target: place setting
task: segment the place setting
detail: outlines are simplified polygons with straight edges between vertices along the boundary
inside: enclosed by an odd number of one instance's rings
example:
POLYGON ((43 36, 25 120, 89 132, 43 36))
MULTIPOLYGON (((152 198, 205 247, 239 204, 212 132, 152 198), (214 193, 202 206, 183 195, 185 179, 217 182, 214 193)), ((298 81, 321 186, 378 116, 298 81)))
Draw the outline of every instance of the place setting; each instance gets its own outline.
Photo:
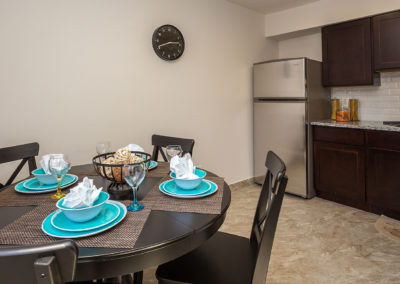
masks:
POLYGON ((110 200, 109 194, 103 191, 102 188, 98 188, 93 184, 93 180, 86 177, 76 187, 72 188, 66 196, 57 201, 56 206, 58 209, 49 214, 43 221, 41 227, 43 232, 50 236, 58 238, 81 238, 101 233, 112 228, 118 224, 126 217, 127 209, 125 205, 120 202, 110 200))
POLYGON ((172 197, 185 199, 200 198, 214 194, 218 189, 217 184, 212 181, 205 179, 206 175, 206 172, 200 169, 196 169, 194 165, 190 154, 186 153, 182 158, 182 150, 179 145, 171 145, 166 147, 166 152, 170 162, 170 177, 173 179, 162 182, 159 186, 159 190, 164 194, 172 197))
POLYGON ((71 166, 67 155, 63 154, 47 154, 49 155, 44 155, 40 161, 41 167, 31 172, 35 177, 23 181, 19 183, 14 187, 15 191, 24 194, 39 194, 57 191, 51 198, 56 200, 61 198, 66 195, 61 190, 75 184, 78 180, 78 176, 71 174, 67 174, 71 166))

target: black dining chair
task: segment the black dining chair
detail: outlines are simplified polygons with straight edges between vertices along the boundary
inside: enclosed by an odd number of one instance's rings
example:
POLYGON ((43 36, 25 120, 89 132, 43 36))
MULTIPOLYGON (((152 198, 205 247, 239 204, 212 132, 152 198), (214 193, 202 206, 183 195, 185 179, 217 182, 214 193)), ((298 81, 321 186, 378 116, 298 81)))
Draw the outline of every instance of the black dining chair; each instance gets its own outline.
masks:
POLYGON ((285 165, 277 155, 270 151, 267 155, 266 161, 267 173, 259 198, 253 222, 250 239, 222 232, 218 232, 205 243, 195 250, 177 259, 159 266, 156 272, 156 276, 160 284, 182 284, 186 283, 205 284, 213 283, 246 284, 250 283, 255 284, 265 284, 273 241, 284 194, 288 179, 285 175, 286 168, 285 165))
POLYGON ((7 186, 11 184, 17 176, 27 161, 28 163, 30 173, 37 168, 35 158, 39 152, 39 144, 35 142, 34 143, 30 143, 22 145, 15 146, 3 148, 0 149, 0 164, 14 161, 21 160, 20 164, 17 167, 11 176, 8 180, 4 185, 0 183, 0 189, 7 186))
POLYGON ((182 149, 183 153, 183 154, 188 153, 192 154, 195 141, 192 139, 181 138, 165 136, 158 135, 154 134, 153 136, 152 134, 152 141, 153 149, 152 160, 157 161, 158 159, 158 153, 160 152, 162 157, 165 162, 169 161, 168 160, 165 153, 163 149, 167 146, 170 145, 180 145, 182 149))
POLYGON ((47 244, 35 246, 23 247, 9 247, 0 249, 0 283, 47 284, 56 284, 68 282, 74 279, 76 265, 78 253, 78 249, 75 243, 70 240, 64 240, 47 244))

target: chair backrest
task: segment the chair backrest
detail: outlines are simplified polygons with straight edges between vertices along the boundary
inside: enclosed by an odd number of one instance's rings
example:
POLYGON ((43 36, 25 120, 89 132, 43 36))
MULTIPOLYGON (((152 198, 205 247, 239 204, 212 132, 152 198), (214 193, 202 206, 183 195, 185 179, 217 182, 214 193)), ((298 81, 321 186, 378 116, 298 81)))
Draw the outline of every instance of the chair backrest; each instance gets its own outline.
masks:
POLYGON ((153 136, 152 134, 152 141, 153 149, 152 160, 157 161, 158 159, 158 153, 160 152, 163 159, 163 160, 167 162, 168 160, 165 153, 163 149, 164 148, 169 145, 180 145, 183 151, 183 154, 188 153, 192 154, 195 141, 192 139, 181 138, 165 136, 158 135, 154 134, 153 136))
POLYGON ((56 284, 68 282, 74 280, 77 259, 78 253, 78 249, 74 242, 70 240, 64 240, 48 244, 38 246, 3 248, 0 249, 0 275, 2 283, 9 283, 56 284))
POLYGON ((18 160, 22 160, 11 176, 5 184, 5 185, 0 184, 0 189, 11 184, 21 170, 24 165, 28 162, 30 172, 36 169, 36 165, 35 156, 37 156, 39 152, 39 144, 35 142, 36 143, 32 143, 21 145, 3 148, 0 149, 0 164, 14 161, 18 160))
POLYGON ((286 167, 284 163, 276 154, 269 150, 266 160, 267 174, 260 194, 251 232, 250 241, 255 250, 255 258, 252 284, 265 283, 268 270, 269 262, 276 228, 285 191, 288 179, 285 175, 286 167))

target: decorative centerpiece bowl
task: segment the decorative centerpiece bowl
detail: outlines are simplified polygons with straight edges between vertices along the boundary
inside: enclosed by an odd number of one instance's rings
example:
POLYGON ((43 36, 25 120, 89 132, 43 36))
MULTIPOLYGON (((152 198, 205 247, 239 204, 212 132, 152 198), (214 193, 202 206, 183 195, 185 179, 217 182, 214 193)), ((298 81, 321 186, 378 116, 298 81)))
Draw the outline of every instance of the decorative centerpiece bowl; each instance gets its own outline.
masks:
MULTIPOLYGON (((122 163, 114 164, 106 163, 107 159, 114 156, 115 152, 111 152, 109 153, 102 154, 95 156, 92 160, 93 164, 96 171, 99 175, 115 183, 125 183, 122 169, 125 164, 138 164, 136 163, 122 163)), ((151 160, 151 155, 145 152, 131 151, 131 153, 143 159, 143 161, 137 163, 145 163, 147 169, 149 168, 151 160)))
MULTIPOLYGON (((108 186, 107 190, 111 195, 113 199, 117 200, 130 199, 132 194, 132 189, 127 185, 123 176, 123 168, 124 164, 130 164, 132 165, 137 163, 128 163, 112 164, 107 162, 110 158, 114 157, 115 152, 108 153, 102 154, 93 157, 92 162, 96 172, 101 176, 111 182, 108 186)), ((145 163, 147 170, 150 166, 151 162, 151 155, 147 153, 143 152, 135 151, 131 151, 131 153, 143 159, 140 163, 145 163)))
POLYGON ((96 200, 92 206, 81 208, 68 208, 62 205, 64 198, 60 199, 57 203, 56 205, 64 214, 67 218, 74 222, 85 222, 90 220, 96 217, 100 212, 103 207, 104 203, 109 199, 109 194, 105 192, 101 192, 97 200, 96 200))
POLYGON ((35 170, 31 173, 38 179, 41 184, 48 185, 52 185, 57 184, 57 178, 54 176, 50 174, 46 174, 42 167, 35 170))

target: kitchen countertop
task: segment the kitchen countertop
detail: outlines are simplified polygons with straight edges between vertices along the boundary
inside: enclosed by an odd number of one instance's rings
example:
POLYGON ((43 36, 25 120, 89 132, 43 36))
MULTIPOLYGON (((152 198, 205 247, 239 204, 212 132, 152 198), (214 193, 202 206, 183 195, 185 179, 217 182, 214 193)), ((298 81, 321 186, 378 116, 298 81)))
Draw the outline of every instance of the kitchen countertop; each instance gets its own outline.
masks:
POLYGON ((339 122, 332 120, 321 120, 319 121, 311 122, 311 125, 319 126, 334 127, 346 128, 361 129, 375 130, 384 131, 389 131, 400 132, 400 127, 392 126, 388 125, 384 125, 382 121, 357 121, 343 122, 339 122))

